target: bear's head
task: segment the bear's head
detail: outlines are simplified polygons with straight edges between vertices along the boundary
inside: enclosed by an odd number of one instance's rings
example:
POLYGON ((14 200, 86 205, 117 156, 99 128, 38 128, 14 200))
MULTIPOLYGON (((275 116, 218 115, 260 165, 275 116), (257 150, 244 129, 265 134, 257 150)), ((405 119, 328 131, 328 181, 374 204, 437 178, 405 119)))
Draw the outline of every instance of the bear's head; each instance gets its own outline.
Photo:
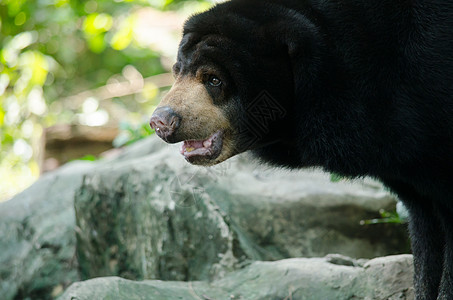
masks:
POLYGON ((172 88, 162 100, 151 117, 150 124, 158 136, 169 143, 182 142, 181 153, 189 163, 201 165, 214 165, 244 151, 263 148, 283 140, 290 143, 294 128, 293 114, 289 113, 294 107, 295 82, 293 62, 291 58, 291 47, 279 33, 288 26, 287 17, 281 16, 270 21, 252 9, 238 1, 232 1, 218 5, 206 12, 193 16, 186 22, 182 40, 179 47, 177 61, 174 65, 173 71, 176 81, 172 88), (286 21, 281 24, 280 19, 286 21))

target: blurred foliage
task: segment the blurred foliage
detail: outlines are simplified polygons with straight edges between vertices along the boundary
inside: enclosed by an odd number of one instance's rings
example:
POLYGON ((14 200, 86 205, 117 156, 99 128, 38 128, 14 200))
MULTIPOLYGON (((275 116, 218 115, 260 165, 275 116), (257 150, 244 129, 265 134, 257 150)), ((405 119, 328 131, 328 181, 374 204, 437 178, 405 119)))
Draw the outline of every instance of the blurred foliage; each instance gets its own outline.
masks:
POLYGON ((344 179, 345 179, 345 177, 336 173, 330 173, 330 181, 333 182, 338 182, 344 179))
MULTIPOLYGON (((134 32, 137 11, 144 7, 152 7, 161 11, 183 11, 187 14, 196 10, 202 10, 213 4, 208 1, 136 0, 88 0, 38 0, 34 1, 18 0, 0 0, 0 190, 0 201, 30 184, 39 174, 39 167, 37 161, 40 139, 44 128, 59 123, 74 123, 82 112, 75 108, 69 108, 62 99, 77 93, 102 86, 116 76, 123 76, 125 67, 132 66, 142 77, 146 77, 166 72, 159 52, 139 43, 135 37, 134 32)), ((112 99, 115 103, 138 114, 144 106, 149 106, 149 101, 159 95, 154 90, 145 87, 144 100, 137 104, 121 99, 112 99)), ((137 139, 137 132, 128 129, 130 137, 124 144, 137 139)))
POLYGON ((117 136, 113 142, 113 147, 121 147, 125 145, 129 145, 155 132, 147 123, 136 125, 124 121, 120 123, 120 127, 121 133, 117 136))
POLYGON ((96 156, 92 155, 87 155, 85 156, 84 156, 78 159, 78 160, 87 161, 95 161, 99 159, 96 156))
POLYGON ((380 214, 380 218, 373 219, 367 220, 363 220, 359 223, 362 225, 380 224, 385 223, 394 223, 401 224, 407 222, 402 218, 400 217, 397 211, 390 211, 390 212, 383 209, 382 208, 379 212, 380 214))

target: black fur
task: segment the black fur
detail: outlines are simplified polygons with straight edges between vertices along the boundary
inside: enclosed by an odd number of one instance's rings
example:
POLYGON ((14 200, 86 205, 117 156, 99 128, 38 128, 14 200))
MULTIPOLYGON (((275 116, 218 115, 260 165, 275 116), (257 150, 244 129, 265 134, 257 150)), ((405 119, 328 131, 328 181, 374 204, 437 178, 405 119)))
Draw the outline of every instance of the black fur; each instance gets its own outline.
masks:
POLYGON ((224 73, 227 97, 214 100, 215 104, 224 107, 236 129, 243 134, 236 136, 238 152, 251 149, 258 157, 273 164, 294 168, 320 166, 329 171, 353 177, 371 176, 380 180, 398 194, 410 211, 410 228, 416 273, 415 284, 417 299, 453 299, 453 1, 354 0, 325 0, 301 1, 279 0, 232 0, 191 18, 186 23, 178 59, 178 72, 192 72, 202 65, 210 65, 224 73), (277 117, 271 115, 264 119, 258 119, 250 106, 265 90, 284 112, 277 117), (257 121, 266 128, 256 129, 257 121))

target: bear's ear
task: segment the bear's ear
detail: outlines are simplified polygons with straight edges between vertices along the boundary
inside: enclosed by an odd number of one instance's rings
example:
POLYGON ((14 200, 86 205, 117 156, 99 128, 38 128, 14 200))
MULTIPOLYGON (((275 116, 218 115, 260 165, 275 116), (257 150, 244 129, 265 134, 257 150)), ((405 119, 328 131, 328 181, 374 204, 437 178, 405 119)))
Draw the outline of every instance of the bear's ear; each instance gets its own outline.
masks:
POLYGON ((184 34, 179 45, 179 52, 178 54, 180 55, 185 52, 186 52, 196 44, 200 40, 200 36, 198 34, 190 32, 191 33, 184 33, 184 34))
POLYGON ((178 51, 177 56, 177 60, 178 62, 183 61, 189 64, 192 58, 194 51, 196 51, 196 47, 195 47, 200 41, 202 37, 200 34, 193 32, 189 32, 184 34, 180 42, 178 51))
POLYGON ((280 49, 284 49, 289 58, 292 69, 296 93, 302 92, 305 89, 310 88, 311 83, 317 78, 323 61, 323 53, 324 49, 322 36, 317 27, 302 14, 294 14, 275 23, 268 27, 267 33, 280 49))

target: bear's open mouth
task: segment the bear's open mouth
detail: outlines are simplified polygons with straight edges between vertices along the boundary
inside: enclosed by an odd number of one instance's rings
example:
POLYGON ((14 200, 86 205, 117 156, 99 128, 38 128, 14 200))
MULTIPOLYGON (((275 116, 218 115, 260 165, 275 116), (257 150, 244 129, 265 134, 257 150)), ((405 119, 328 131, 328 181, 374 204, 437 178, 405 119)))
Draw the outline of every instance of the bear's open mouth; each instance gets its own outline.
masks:
POLYGON ((211 160, 217 158, 220 154, 222 150, 223 142, 223 132, 220 130, 213 134, 208 138, 204 140, 188 140, 183 142, 180 153, 190 162, 200 159, 207 159, 211 160))

